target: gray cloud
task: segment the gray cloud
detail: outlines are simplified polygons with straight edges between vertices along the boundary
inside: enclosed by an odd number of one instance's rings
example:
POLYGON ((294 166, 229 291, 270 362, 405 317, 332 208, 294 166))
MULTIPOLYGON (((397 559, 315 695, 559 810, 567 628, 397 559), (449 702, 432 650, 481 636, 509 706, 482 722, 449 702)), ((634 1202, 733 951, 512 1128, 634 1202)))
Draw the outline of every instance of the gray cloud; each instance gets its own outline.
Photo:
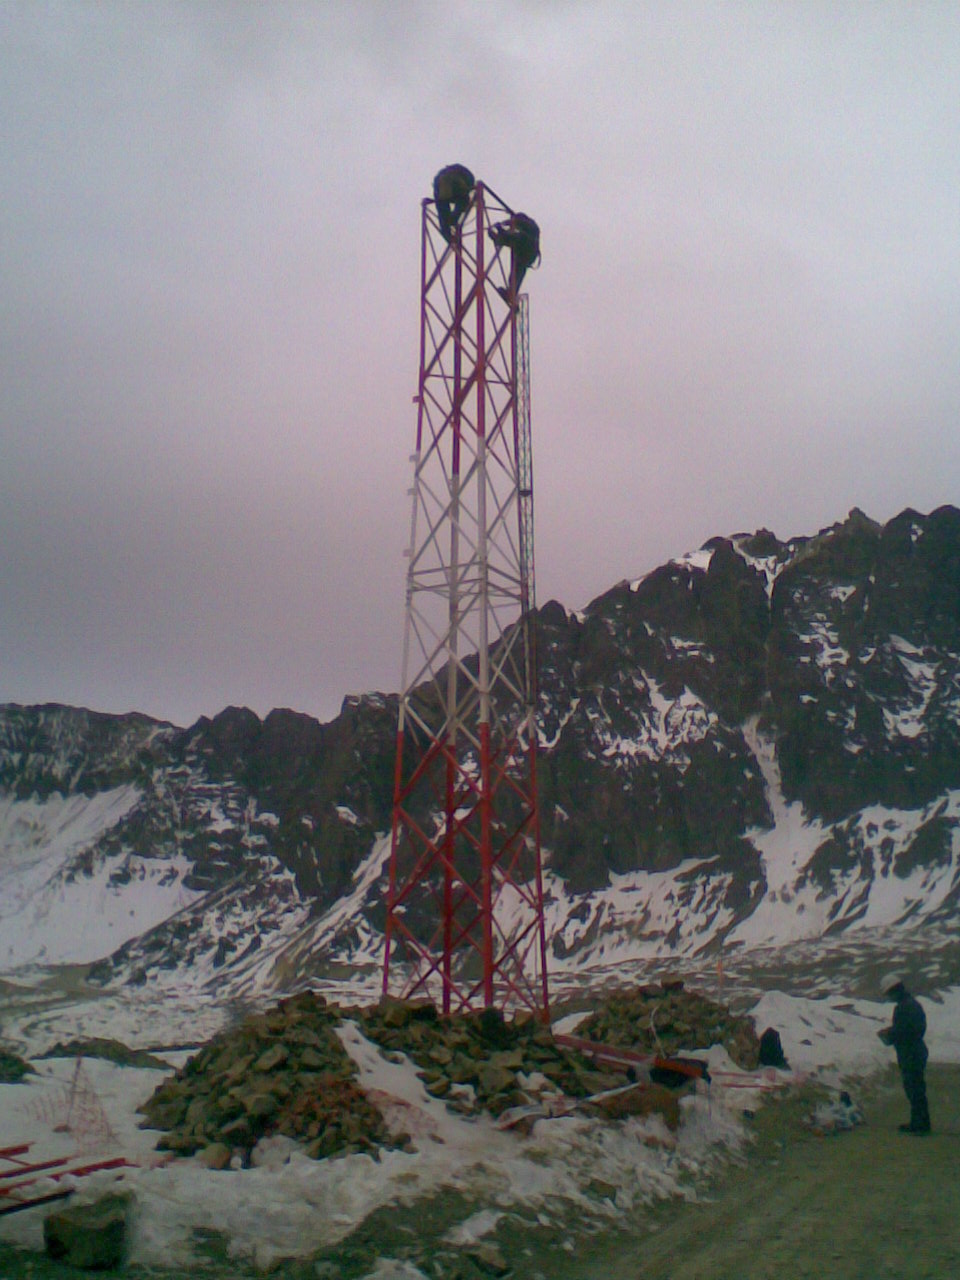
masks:
POLYGON ((183 723, 232 702, 334 715, 345 692, 397 687, 416 361, 419 203, 439 165, 459 158, 543 226, 544 268, 531 278, 539 595, 571 606, 718 533, 767 525, 783 535, 813 531, 859 505, 878 518, 960 500, 960 157, 960 16, 947 6, 475 3, 246 4, 9 4, 0 9, 0 161, 5 178, 0 237, 0 700, 66 700, 118 712, 136 707, 183 723))

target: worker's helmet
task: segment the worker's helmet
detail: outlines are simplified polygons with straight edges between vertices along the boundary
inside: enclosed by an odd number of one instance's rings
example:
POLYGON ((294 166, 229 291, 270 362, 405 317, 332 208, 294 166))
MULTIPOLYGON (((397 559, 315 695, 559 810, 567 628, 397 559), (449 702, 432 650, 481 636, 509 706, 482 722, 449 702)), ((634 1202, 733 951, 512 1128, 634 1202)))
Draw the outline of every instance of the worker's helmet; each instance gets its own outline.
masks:
POLYGON ((898 974, 887 974, 881 981, 880 988, 883 995, 888 995, 897 987, 903 985, 903 978, 898 974))

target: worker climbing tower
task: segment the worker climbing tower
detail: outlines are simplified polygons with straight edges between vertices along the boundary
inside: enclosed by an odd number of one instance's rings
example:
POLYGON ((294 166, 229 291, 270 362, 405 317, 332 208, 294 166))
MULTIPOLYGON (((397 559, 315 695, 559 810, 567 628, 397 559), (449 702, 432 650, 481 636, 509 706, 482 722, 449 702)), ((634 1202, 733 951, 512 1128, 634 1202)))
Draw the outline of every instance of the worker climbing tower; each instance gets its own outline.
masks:
POLYGON ((422 205, 420 359, 404 632, 383 979, 384 994, 429 998, 445 1012, 477 1008, 526 1009, 546 1019, 548 1003, 536 768, 533 518, 528 299, 516 286, 530 258, 511 236, 516 216, 492 191, 470 177, 470 188, 453 210, 427 198, 422 205))

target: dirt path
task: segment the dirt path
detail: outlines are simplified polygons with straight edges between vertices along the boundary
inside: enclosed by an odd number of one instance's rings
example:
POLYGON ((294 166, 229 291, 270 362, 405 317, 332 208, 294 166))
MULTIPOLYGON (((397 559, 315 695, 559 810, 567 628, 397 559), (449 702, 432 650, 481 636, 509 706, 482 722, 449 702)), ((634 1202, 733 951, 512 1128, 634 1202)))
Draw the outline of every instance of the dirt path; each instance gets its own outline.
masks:
POLYGON ((897 1126, 907 1118, 907 1105, 895 1076, 865 1103, 866 1123, 855 1130, 833 1137, 818 1137, 792 1123, 785 1129, 772 1113, 758 1122, 762 1127, 753 1159, 729 1172, 694 1205, 668 1205, 652 1214, 646 1233, 601 1249, 569 1272, 580 1280, 782 1280, 786 1277, 815 1277, 819 1280, 949 1280, 960 1276, 960 1067, 933 1067, 927 1075, 934 1134, 922 1139, 900 1133, 897 1126))

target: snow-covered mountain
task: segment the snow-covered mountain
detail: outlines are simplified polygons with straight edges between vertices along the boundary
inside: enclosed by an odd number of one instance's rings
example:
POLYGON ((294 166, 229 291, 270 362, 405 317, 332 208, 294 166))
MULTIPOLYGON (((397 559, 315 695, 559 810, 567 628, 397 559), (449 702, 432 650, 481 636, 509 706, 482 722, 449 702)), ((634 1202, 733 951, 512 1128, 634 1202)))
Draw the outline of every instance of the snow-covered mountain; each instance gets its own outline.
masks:
MULTIPOLYGON (((637 581, 623 581, 575 615, 553 601, 539 611, 541 806, 551 966, 556 974, 653 955, 687 955, 894 925, 904 929, 954 916, 960 895, 960 511, 947 507, 924 516, 908 510, 882 528, 859 513, 813 537, 780 542, 768 531, 719 539, 637 581)), ((221 993, 280 990, 309 975, 380 963, 397 699, 378 694, 348 699, 329 725, 287 710, 264 719, 236 707, 184 730, 140 716, 113 717, 67 707, 0 707, 0 971, 10 974, 28 965, 83 963, 94 981, 216 986, 221 993)))

